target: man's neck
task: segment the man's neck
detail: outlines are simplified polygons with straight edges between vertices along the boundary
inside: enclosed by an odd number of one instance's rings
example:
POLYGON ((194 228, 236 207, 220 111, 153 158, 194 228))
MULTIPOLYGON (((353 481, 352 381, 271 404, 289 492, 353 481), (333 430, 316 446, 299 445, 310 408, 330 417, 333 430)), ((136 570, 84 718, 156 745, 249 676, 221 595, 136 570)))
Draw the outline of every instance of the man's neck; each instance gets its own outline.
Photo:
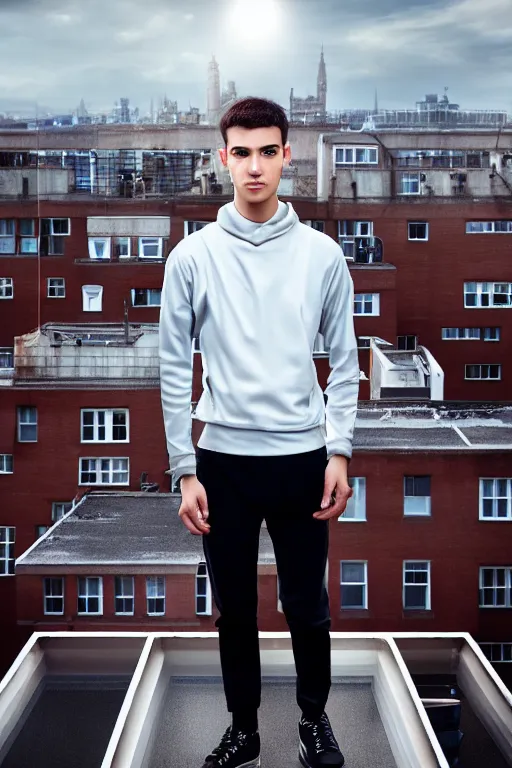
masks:
POLYGON ((279 202, 277 195, 273 196, 263 203, 252 204, 239 199, 235 193, 234 202, 235 208, 244 218, 257 223, 264 223, 273 217, 278 210, 279 202))

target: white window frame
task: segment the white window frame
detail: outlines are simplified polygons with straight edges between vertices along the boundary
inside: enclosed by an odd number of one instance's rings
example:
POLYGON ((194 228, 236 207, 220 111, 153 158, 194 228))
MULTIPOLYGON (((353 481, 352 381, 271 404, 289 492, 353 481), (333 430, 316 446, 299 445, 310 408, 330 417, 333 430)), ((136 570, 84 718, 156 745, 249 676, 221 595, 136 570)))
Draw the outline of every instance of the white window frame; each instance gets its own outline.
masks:
POLYGON ((17 430, 18 442, 23 443, 34 443, 38 442, 38 411, 36 406, 18 406, 17 411, 17 430), (35 439, 28 440, 26 439, 22 439, 22 427, 35 427, 35 439), (22 420, 22 416, 24 411, 30 411, 29 416, 35 416, 35 420, 22 420))
POLYGON ((453 341, 466 340, 470 341, 481 340, 481 328, 464 327, 449 327, 445 328, 442 328, 442 341, 453 341))
POLYGON ((333 148, 333 165, 335 170, 347 166, 356 166, 367 165, 374 166, 378 165, 379 159, 379 150, 378 146, 366 145, 335 145, 333 148), (364 159, 360 160, 356 160, 357 151, 363 151, 364 155, 364 159))
POLYGON ((130 482, 130 461, 129 457, 79 457, 79 486, 129 486, 130 482), (127 476, 126 481, 113 481, 113 475, 121 472, 127 476), (126 462, 126 470, 114 469, 114 462, 119 462, 121 461, 126 462), (83 475, 93 473, 96 475, 96 481, 91 481, 82 480, 83 475), (103 483, 102 475, 108 472, 108 480, 103 483), (87 469, 85 469, 85 462, 95 462, 87 469), (108 462, 108 467, 102 470, 102 462, 108 462))
POLYGON ((504 281, 496 281, 492 282, 465 282, 463 290, 464 300, 464 308, 473 309, 485 309, 494 308, 501 309, 512 308, 512 282, 504 281), (469 304, 467 298, 472 295, 476 295, 476 304, 469 304), (508 297, 508 302, 497 302, 495 297, 508 297), (486 304, 483 300, 483 296, 488 296, 486 304), (471 286, 475 290, 468 290, 471 286), (507 290, 499 290, 499 288, 504 288, 507 290))
POLYGON ((133 576, 128 576, 116 575, 114 579, 114 603, 115 615, 125 615, 134 616, 135 600, 135 585, 133 576), (131 601, 132 610, 117 610, 118 606, 118 601, 131 601))
POLYGON ((103 615, 103 580, 101 576, 87 577, 78 576, 77 579, 77 615, 81 616, 86 615, 103 615), (94 580, 98 582, 98 595, 89 595, 89 583, 94 580), (94 600, 98 599, 98 611, 92 611, 88 610, 89 600, 94 600), (86 611, 79 611, 79 602, 82 598, 86 600, 86 611), (84 586, 86 590, 82 590, 84 586))
POLYGON ((204 228, 204 227, 211 222, 206 221, 196 220, 184 220, 184 235, 185 237, 204 228))
POLYGON ((380 316, 380 293, 362 294, 354 294, 354 311, 353 313, 355 317, 359 317, 380 316), (371 301, 371 312, 356 312, 356 302, 360 301, 362 310, 364 310, 366 305, 371 301))
POLYGON ((89 258, 96 261, 106 261, 111 259, 111 237, 88 237, 88 246, 89 258), (101 243, 105 247, 105 251, 106 255, 98 255, 96 248, 96 243, 101 243))
POLYGON ((479 520, 484 521, 512 521, 512 478, 492 477, 479 478, 479 520), (492 501, 492 515, 485 514, 484 509, 486 500, 492 501), (505 510, 505 515, 498 515, 498 508, 499 502, 504 502, 505 510), (486 487, 488 483, 492 483, 492 495, 485 495, 486 487), (499 484, 505 483, 505 495, 499 494, 499 484))
POLYGON ((81 443, 99 443, 103 444, 108 443, 130 443, 129 426, 129 409, 125 408, 104 409, 82 408, 80 414, 80 431, 81 443), (114 421, 115 414, 124 414, 125 420, 126 438, 121 440, 114 439, 114 421), (93 424, 84 424, 84 415, 93 413, 93 424), (89 439, 84 438, 84 430, 92 427, 93 433, 93 437, 89 439), (100 438, 100 429, 104 429, 105 435, 104 439, 100 438), (103 420, 103 424, 99 423, 103 420))
POLYGON ((16 220, 8 218, 0 218, 0 254, 14 255, 16 252, 16 220), (3 222, 6 222, 13 226, 2 226, 3 222))
POLYGON ((14 283, 13 278, 9 277, 0 277, 0 300, 10 300, 14 298, 14 283))
POLYGON ((465 364, 465 380, 470 381, 501 381, 502 375, 502 368, 501 364, 490 364, 487 363, 483 364, 465 364), (480 376, 468 376, 468 368, 480 368, 480 376), (498 367, 498 376, 490 376, 491 371, 490 368, 498 367), (482 375, 487 373, 490 375, 482 375))
POLYGON ((397 349, 403 351, 413 351, 417 350, 418 346, 418 339, 417 335, 411 334, 403 334, 397 336, 397 349), (414 339, 414 346, 412 347, 408 346, 408 340, 414 339), (400 342, 401 338, 405 340, 405 346, 400 347, 400 342))
POLYGON ((425 242, 429 240, 429 222, 425 221, 408 221, 408 241, 418 241, 425 242), (411 237, 411 226, 422 226, 425 225, 425 237, 411 237))
POLYGON ((166 610, 166 577, 162 575, 158 576, 146 576, 146 611, 148 616, 165 616, 166 610), (159 611, 155 610, 150 610, 150 601, 154 601, 153 607, 156 609, 157 601, 163 600, 163 610, 159 611), (152 590, 155 594, 149 594, 152 590))
POLYGON ((501 328, 496 326, 489 327, 483 327, 483 338, 484 342, 499 342, 501 339, 501 328), (494 338, 491 336, 494 335, 494 338))
POLYGON ((19 236, 23 238, 24 237, 35 239, 38 240, 35 236, 35 219, 31 218, 20 218, 18 224, 18 228, 19 236), (31 222, 30 232, 22 232, 22 222, 31 222))
POLYGON ((38 244, 38 238, 36 237, 20 236, 20 253, 23 255, 37 255, 39 251, 38 244))
POLYGON ((398 195, 405 196, 417 196, 421 194, 421 172, 405 172, 401 171, 398 175, 399 188, 398 195), (414 184, 414 191, 410 190, 414 184))
POLYGON ((404 496, 403 511, 404 517, 431 517, 431 476, 404 476, 403 491, 404 496), (407 481, 413 481, 413 486, 417 477, 428 477, 430 493, 429 495, 419 495, 414 493, 412 494, 406 495, 406 491, 407 481), (418 499, 423 500, 422 505, 417 502, 418 499))
POLYGON ((131 306, 135 308, 155 308, 161 306, 161 300, 162 288, 140 288, 136 289, 132 288, 131 291, 131 306), (135 303, 137 292, 141 293, 141 292, 145 291, 146 303, 135 303), (151 303, 150 299, 154 294, 158 294, 159 304, 151 303))
POLYGON ((13 474, 13 454, 0 454, 0 474, 13 474))
POLYGON ((205 560, 201 561, 197 566, 195 578, 195 609, 196 615, 203 615, 208 616, 212 615, 212 601, 210 581, 205 560), (198 611, 198 599, 205 599, 206 605, 204 611, 198 611), (205 583, 206 587, 206 594, 199 594, 199 587, 200 583, 205 583))
POLYGON ((345 257, 349 261, 354 261, 356 253, 356 239, 361 241, 362 246, 369 246, 371 238, 373 237, 373 221, 369 220, 356 220, 348 219, 346 220, 338 220, 338 243, 342 249, 345 257), (346 230, 353 230, 352 233, 346 230))
POLYGON ((366 477, 351 477, 348 482, 354 493, 348 500, 345 512, 338 517, 338 521, 343 522, 366 522, 366 477))
POLYGON ((340 560, 340 607, 341 611, 366 610, 368 609, 368 561, 358 560, 340 560), (363 586, 363 605, 343 606, 343 586, 363 586), (364 577, 363 581, 343 581, 343 565, 363 565, 364 571, 364 577))
POLYGON ((14 550, 16 538, 16 528, 13 526, 0 526, 0 542, 6 546, 6 556, 1 558, 0 559, 0 577, 11 577, 15 575, 15 557, 14 550))
POLYGON ((483 642, 479 644, 484 654, 489 661, 494 664, 499 663, 512 663, 512 642, 483 642))
POLYGON ((113 239, 112 246, 111 255, 120 260, 130 259, 132 255, 132 238, 129 236, 114 236, 113 239), (115 253, 115 252, 119 246, 119 241, 127 241, 128 245, 128 253, 123 255, 115 253))
POLYGON ((65 298, 65 278, 57 277, 47 277, 47 298, 53 298, 58 299, 65 298), (58 292, 62 289, 62 293, 58 292), (60 281, 57 284, 56 281, 60 281))
POLYGON ((69 502, 52 502, 51 518, 53 522, 56 522, 63 518, 66 514, 72 510, 74 506, 73 501, 69 502), (70 507, 67 510, 66 507, 70 507))
POLYGON ((143 236, 139 238, 139 242, 138 251, 140 259, 161 259, 163 250, 163 238, 154 236, 143 236), (144 241, 158 241, 158 252, 156 256, 148 256, 144 254, 144 245, 152 245, 155 243, 148 243, 144 241))
POLYGON ((0 370, 13 369, 14 367, 14 347, 0 347, 0 370))
POLYGON ((41 537, 48 530, 50 526, 44 525, 40 525, 36 526, 36 535, 37 539, 41 537))
POLYGON ((466 221, 466 234, 512 234, 512 220, 493 220, 491 221, 466 221), (503 229, 499 228, 504 224, 506 225, 503 229))
POLYGON ((512 608, 512 566, 480 566, 479 571, 479 608, 501 609, 512 608), (492 572, 493 582, 492 586, 484 586, 484 571, 492 572), (493 604, 486 604, 483 600, 484 593, 492 590, 493 598, 493 604), (498 590, 503 590, 504 596, 504 605, 497 605, 498 590), (502 577, 503 585, 498 584, 498 572, 502 577))
POLYGON ((82 311, 87 312, 101 312, 102 310, 103 286, 99 285, 82 285, 82 311))
POLYGON ((431 610, 431 561, 425 560, 405 560, 403 563, 403 576, 402 603, 404 611, 427 611, 431 610), (425 606, 406 606, 406 588, 411 587, 426 587, 425 598, 425 606), (427 582, 406 582, 406 573, 427 573, 427 582), (409 568, 410 565, 426 565, 426 568, 416 569, 409 568))
POLYGON ((303 220, 302 223, 307 226, 313 229, 322 233, 325 233, 325 220, 303 220))
POLYGON ((49 236, 66 237, 71 235, 71 219, 68 217, 42 217, 41 222, 41 231, 42 229, 42 221, 46 220, 50 221, 50 227, 49 236), (65 232, 55 232, 55 221, 67 221, 68 223, 67 227, 68 231, 64 233, 65 232))
POLYGON ((44 615, 63 615, 64 613, 65 590, 64 585, 64 577, 43 577, 43 607, 44 615), (62 605, 62 609, 57 611, 52 611, 48 610, 48 603, 52 600, 60 600, 62 605), (51 588, 58 586, 56 582, 60 582, 60 592, 54 593, 56 594, 51 593, 51 588))

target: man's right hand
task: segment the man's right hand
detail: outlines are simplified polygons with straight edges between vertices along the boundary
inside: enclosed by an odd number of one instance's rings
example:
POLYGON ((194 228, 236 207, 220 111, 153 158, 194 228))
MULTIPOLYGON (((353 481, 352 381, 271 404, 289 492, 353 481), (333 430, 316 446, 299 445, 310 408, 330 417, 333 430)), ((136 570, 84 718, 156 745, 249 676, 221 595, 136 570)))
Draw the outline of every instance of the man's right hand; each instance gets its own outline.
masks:
POLYGON ((193 535, 202 535, 210 532, 210 526, 207 521, 208 515, 208 509, 206 492, 204 487, 198 480, 196 475, 188 475, 180 478, 180 485, 182 497, 182 502, 178 513, 184 524, 193 535))

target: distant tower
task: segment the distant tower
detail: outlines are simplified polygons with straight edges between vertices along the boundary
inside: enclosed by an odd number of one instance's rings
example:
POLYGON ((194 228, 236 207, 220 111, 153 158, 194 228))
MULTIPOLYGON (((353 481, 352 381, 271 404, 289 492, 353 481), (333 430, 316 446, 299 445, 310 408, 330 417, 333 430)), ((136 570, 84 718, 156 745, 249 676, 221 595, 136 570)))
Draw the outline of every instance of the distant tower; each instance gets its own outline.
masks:
POLYGON ((318 73, 317 84, 317 98, 318 102, 322 105, 322 110, 325 115, 326 109, 327 87, 327 82, 326 67, 324 57, 323 44, 322 46, 321 55, 318 73))
POLYGON ((379 111, 378 106, 378 96, 377 89, 375 89, 375 93, 374 110, 374 114, 378 114, 379 111))
POLYGON ((220 79, 219 66, 215 59, 215 56, 212 56, 212 60, 209 64, 208 71, 207 109, 207 115, 208 121, 212 123, 217 121, 218 119, 221 107, 221 96, 220 79))
POLYGON ((130 119, 129 100, 128 98, 120 98, 120 123, 130 123, 130 119))

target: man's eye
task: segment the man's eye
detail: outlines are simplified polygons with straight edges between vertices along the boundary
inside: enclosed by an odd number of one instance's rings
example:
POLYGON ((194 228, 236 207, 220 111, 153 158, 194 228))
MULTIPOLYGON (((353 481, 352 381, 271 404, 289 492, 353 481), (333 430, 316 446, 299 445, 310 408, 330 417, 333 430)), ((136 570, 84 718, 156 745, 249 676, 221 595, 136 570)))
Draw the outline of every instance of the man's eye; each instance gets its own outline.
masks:
POLYGON ((237 150, 235 153, 236 156, 247 156, 248 153, 246 151, 242 150, 237 150))
POLYGON ((265 151, 265 154, 275 155, 276 154, 276 150, 274 149, 270 149, 265 151))

